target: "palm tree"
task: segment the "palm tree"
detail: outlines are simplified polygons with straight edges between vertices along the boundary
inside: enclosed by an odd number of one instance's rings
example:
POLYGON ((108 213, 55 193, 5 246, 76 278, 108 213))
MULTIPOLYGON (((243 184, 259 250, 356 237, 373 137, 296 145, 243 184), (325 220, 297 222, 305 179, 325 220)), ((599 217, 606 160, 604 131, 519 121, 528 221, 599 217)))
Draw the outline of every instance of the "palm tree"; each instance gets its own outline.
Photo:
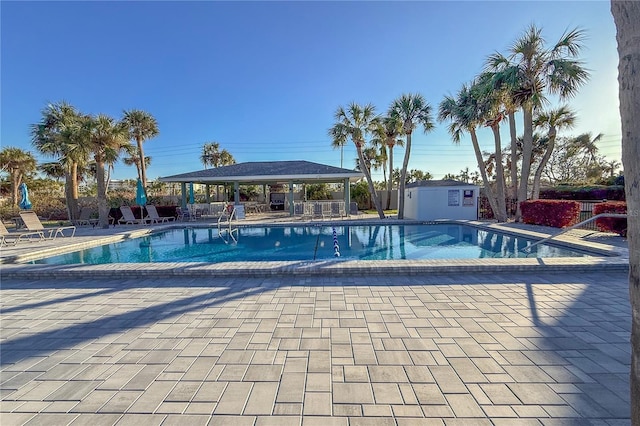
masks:
POLYGON ((498 221, 507 221, 506 204, 506 188, 502 156, 502 151, 500 129, 500 124, 505 118, 505 112, 503 106, 503 92, 493 90, 493 75, 489 73, 483 73, 479 77, 476 83, 472 85, 471 89, 473 94, 478 101, 479 111, 486 127, 490 127, 494 136, 494 142, 495 150, 493 156, 493 160, 495 165, 496 199, 498 211, 494 211, 495 216, 498 221))
POLYGON ((64 167, 65 173, 65 194, 67 207, 70 220, 77 219, 79 214, 78 209, 78 197, 79 171, 84 168, 88 160, 89 152, 87 145, 87 134, 86 117, 74 107, 65 101, 55 104, 49 104, 42 112, 42 118, 40 122, 31 126, 32 145, 42 154, 56 158, 64 167))
POLYGON ((617 161, 615 160, 611 160, 607 162, 606 163, 606 168, 608 169, 610 178, 614 178, 616 170, 618 169, 621 164, 617 161))
POLYGON ((517 130, 515 118, 516 111, 520 109, 519 99, 513 97, 509 86, 505 81, 513 81, 515 77, 508 73, 518 70, 514 67, 510 67, 509 59, 497 52, 488 57, 485 64, 485 73, 489 73, 493 82, 493 86, 504 107, 504 111, 508 118, 510 134, 510 160, 508 161, 509 169, 511 193, 512 198, 517 198, 518 182, 518 157, 517 130))
POLYGON ((561 106, 560 108, 547 112, 542 112, 537 115, 534 120, 534 124, 538 127, 547 127, 546 148, 542 157, 539 162, 534 175, 532 194, 532 199, 538 199, 540 191, 540 184, 542 173, 548 162, 554 150, 557 131, 563 129, 572 127, 576 119, 575 113, 566 106, 561 106))
MULTIPOLYGON (((138 176, 140 176, 140 157, 138 156, 138 152, 137 147, 130 144, 123 148, 124 152, 128 155, 122 158, 123 163, 128 166, 135 166, 137 170, 138 176)), ((144 156, 145 167, 149 167, 152 160, 151 156, 144 156)))
POLYGON ((589 166, 593 164, 598 162, 597 154, 598 152, 598 147, 596 144, 601 140, 604 135, 601 133, 592 138, 591 132, 586 132, 574 138, 574 142, 579 154, 580 153, 584 153, 587 157, 587 161, 586 165, 589 166))
POLYGON ((478 104, 478 100, 474 95, 471 85, 464 84, 455 97, 446 96, 439 105, 438 121, 450 121, 448 130, 455 144, 459 144, 461 139, 465 132, 469 133, 486 194, 491 208, 493 212, 499 212, 496 195, 489 181, 482 152, 480 149, 477 137, 476 130, 483 122, 480 112, 480 108, 478 104))
MULTIPOLYGON (((589 74, 580 61, 575 59, 581 51, 584 34, 582 30, 574 29, 563 34, 558 42, 550 48, 546 48, 541 29, 532 24, 509 50, 509 54, 506 58, 508 62, 495 69, 494 81, 499 89, 508 90, 512 104, 521 106, 523 114, 523 156, 518 194, 518 202, 527 200, 529 179, 531 168, 530 158, 533 145, 533 113, 546 103, 546 94, 558 95, 561 100, 574 96, 580 86, 588 80, 589 74)), ((519 202, 515 219, 520 220, 519 202)))
POLYGON ((0 152, 0 169, 8 173, 11 181, 12 205, 17 208, 19 202, 18 197, 19 187, 25 176, 36 171, 37 162, 33 155, 29 152, 15 147, 5 147, 0 152))
POLYGON ((108 228, 109 224, 109 210, 107 202, 107 190, 108 186, 105 174, 105 164, 113 164, 116 160, 119 154, 128 143, 128 130, 125 124, 121 122, 116 122, 113 118, 103 114, 99 114, 98 116, 90 118, 90 134, 89 139, 92 152, 96 167, 97 195, 99 217, 99 221, 98 225, 103 228, 108 228))
POLYGON ((616 34, 619 58, 618 81, 622 130, 622 157, 624 168, 627 211, 636 213, 628 215, 628 238, 630 271, 629 272, 630 300, 632 317, 631 335, 630 410, 631 425, 640 426, 640 214, 640 161, 640 82, 640 43, 640 2, 611 0, 611 9, 617 30, 616 34))
POLYGON ((215 168, 227 165, 235 164, 235 159, 226 149, 220 150, 220 144, 216 142, 212 142, 210 143, 205 143, 202 149, 202 153, 200 157, 201 161, 206 169, 208 165, 209 165, 215 168))
POLYGON ((394 170, 393 165, 393 150, 396 145, 400 146, 404 146, 404 141, 399 137, 403 134, 402 129, 403 123, 396 117, 386 116, 378 120, 374 129, 375 138, 371 142, 375 144, 379 144, 381 150, 386 144, 386 149, 389 165, 388 169, 389 173, 387 184, 387 197, 385 210, 390 209, 391 198, 391 194, 393 187, 393 182, 392 171, 394 170))
POLYGON ((404 219, 404 196, 406 181, 406 177, 410 155, 412 134, 416 127, 421 126, 426 134, 434 128, 431 112, 431 107, 421 94, 403 94, 397 99, 393 101, 389 109, 388 115, 402 122, 403 128, 403 133, 406 137, 405 152, 401 174, 399 189, 399 196, 398 219, 404 219))
MULTIPOLYGON (((332 139, 332 145, 336 146, 350 139, 355 145, 360 165, 366 163, 363 153, 366 144, 365 139, 366 135, 373 131, 376 119, 374 106, 370 104, 363 106, 354 103, 350 103, 346 108, 340 107, 336 110, 334 118, 337 122, 328 131, 329 135, 332 139)), ((381 219, 385 217, 384 212, 381 206, 369 171, 367 167, 362 167, 362 171, 365 175, 372 200, 381 219)))
POLYGON ((137 150, 139 161, 137 164, 139 167, 139 176, 146 191, 147 182, 146 169, 146 163, 143 148, 143 142, 157 136, 159 133, 157 121, 152 115, 145 111, 132 109, 124 112, 122 120, 128 128, 129 138, 136 142, 137 150))

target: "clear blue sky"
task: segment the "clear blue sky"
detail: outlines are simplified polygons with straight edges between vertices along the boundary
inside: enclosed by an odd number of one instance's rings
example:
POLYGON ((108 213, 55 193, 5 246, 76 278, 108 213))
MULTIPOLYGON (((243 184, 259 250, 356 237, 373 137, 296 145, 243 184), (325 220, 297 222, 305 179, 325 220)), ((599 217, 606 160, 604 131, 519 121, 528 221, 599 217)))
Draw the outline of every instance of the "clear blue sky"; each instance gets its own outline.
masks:
MULTIPOLYGON (((334 110, 350 102, 373 103, 382 114, 401 93, 421 93, 435 110, 445 94, 452 94, 481 71, 486 56, 495 51, 504 52, 531 23, 541 26, 548 43, 554 43, 567 28, 582 27, 589 36, 582 57, 593 76, 570 103, 580 117, 573 135, 588 131, 605 135, 599 147, 611 159, 620 160, 620 121, 618 112, 615 28, 607 1, 570 2, 566 1, 508 2, 469 1, 373 2, 21 2, 1 1, 1 144, 31 150, 29 127, 40 119, 46 103, 66 100, 85 113, 106 113, 119 119, 124 109, 143 109, 157 118, 161 135, 145 143, 145 154, 153 158, 147 174, 152 178, 202 169, 199 157, 204 142, 217 141, 239 161, 306 160, 340 166, 340 151, 332 150, 327 131, 334 123, 334 110)), ((455 147, 442 123, 426 136, 420 129, 414 135, 410 167, 431 172, 436 179, 467 167, 477 169, 469 139, 455 147)), ((135 178, 135 168, 117 164, 114 178, 135 178)), ((344 168, 354 168, 355 149, 351 143, 345 149, 344 168)), ((491 149, 494 140, 486 128, 479 133, 482 146, 491 149)), ((396 166, 400 167, 404 150, 395 150, 396 166)))

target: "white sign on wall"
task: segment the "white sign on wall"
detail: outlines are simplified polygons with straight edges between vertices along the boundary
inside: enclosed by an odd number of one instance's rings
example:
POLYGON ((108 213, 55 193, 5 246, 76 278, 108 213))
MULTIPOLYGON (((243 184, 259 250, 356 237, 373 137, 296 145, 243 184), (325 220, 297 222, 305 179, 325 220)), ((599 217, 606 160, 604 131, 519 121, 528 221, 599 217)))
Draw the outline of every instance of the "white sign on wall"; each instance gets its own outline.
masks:
POLYGON ((448 206, 459 206, 460 204, 460 191, 458 190, 448 190, 448 206))

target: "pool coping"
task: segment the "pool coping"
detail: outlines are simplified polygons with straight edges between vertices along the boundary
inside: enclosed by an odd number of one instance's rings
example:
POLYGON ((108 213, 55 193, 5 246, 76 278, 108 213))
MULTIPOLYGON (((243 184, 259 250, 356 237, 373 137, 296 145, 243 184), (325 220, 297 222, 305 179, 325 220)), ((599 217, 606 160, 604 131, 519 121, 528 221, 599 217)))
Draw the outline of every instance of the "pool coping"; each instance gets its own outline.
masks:
MULTIPOLYGON (((27 255, 1 256, 2 269, 0 276, 5 279, 12 278, 26 278, 30 279, 79 277, 86 278, 199 277, 213 278, 220 277, 271 277, 280 275, 313 276, 409 275, 463 273, 506 273, 545 272, 628 271, 629 262, 628 249, 592 241, 566 234, 554 239, 554 245, 593 253, 599 257, 515 258, 499 259, 493 258, 471 259, 405 260, 347 260, 335 259, 319 261, 253 261, 209 263, 187 262, 163 263, 128 263, 97 265, 87 264, 55 265, 20 263, 52 255, 61 254, 146 235, 162 230, 189 227, 212 227, 211 223, 182 223, 130 229, 113 234, 69 239, 56 239, 57 243, 31 251, 27 255)), ((545 238, 552 234, 543 232, 544 228, 527 229, 510 224, 490 223, 476 221, 446 220, 429 222, 391 219, 263 223, 240 223, 238 227, 277 226, 308 226, 401 224, 406 225, 430 223, 470 225, 482 229, 535 239, 545 238)))

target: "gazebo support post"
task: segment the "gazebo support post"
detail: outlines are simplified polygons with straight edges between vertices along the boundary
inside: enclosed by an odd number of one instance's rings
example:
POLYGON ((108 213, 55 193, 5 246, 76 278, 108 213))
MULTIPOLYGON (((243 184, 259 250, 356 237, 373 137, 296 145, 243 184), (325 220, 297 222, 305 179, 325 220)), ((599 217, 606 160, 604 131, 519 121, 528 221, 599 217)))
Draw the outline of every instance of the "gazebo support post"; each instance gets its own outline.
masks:
POLYGON ((181 185, 181 207, 182 209, 186 209, 187 205, 187 191, 186 182, 182 182, 181 185))
POLYGON ((236 205, 240 203, 240 196, 239 187, 239 183, 238 181, 234 181, 234 205, 236 205))
POLYGON ((345 178, 343 185, 344 185, 344 194, 345 208, 345 212, 347 216, 350 216, 350 183, 349 178, 345 178))
POLYGON ((295 216, 294 215, 294 186, 293 181, 289 181, 288 185, 289 187, 289 212, 291 217, 295 216))

